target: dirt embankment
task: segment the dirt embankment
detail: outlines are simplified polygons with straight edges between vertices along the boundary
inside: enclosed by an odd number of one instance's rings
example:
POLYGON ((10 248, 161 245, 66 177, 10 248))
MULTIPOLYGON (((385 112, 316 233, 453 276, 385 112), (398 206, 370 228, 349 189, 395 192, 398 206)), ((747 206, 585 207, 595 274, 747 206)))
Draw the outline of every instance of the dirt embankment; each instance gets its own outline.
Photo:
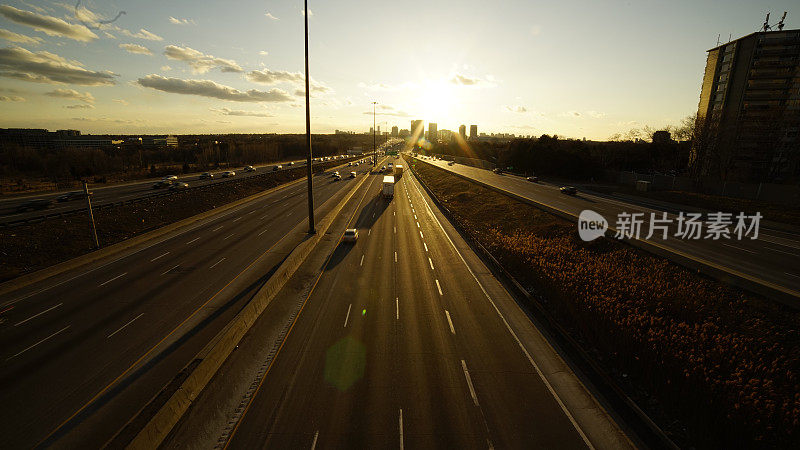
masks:
POLYGON ((800 448, 800 312, 719 283, 640 250, 603 238, 587 243, 578 238, 576 225, 506 196, 424 164, 417 163, 415 171, 455 217, 462 229, 468 230, 524 287, 534 294, 590 355, 594 355, 645 410, 658 411, 659 416, 672 418, 661 424, 677 441, 703 448, 800 448))

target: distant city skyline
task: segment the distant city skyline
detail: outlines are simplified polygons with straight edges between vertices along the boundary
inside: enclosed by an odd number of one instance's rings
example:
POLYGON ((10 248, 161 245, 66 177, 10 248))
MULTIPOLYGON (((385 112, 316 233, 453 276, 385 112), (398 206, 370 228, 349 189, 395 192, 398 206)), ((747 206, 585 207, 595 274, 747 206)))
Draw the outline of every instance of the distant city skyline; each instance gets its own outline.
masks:
MULTIPOLYGON (((378 122, 405 129, 413 118, 457 133, 460 125, 480 124, 480 132, 525 135, 556 134, 567 137, 602 140, 635 127, 675 125, 697 110, 707 49, 715 47, 718 34, 723 42, 757 31, 769 10, 775 19, 788 9, 787 28, 797 28, 799 14, 788 0, 774 0, 768 4, 742 3, 734 7, 718 0, 649 3, 572 1, 558 3, 510 0, 488 4, 474 0, 435 2, 410 1, 401 3, 309 2, 312 133, 333 133, 335 129, 366 130, 372 125, 371 101, 376 101, 378 122), (426 10, 410 27, 374 25, 403 19, 411 10, 426 10)), ((223 3, 141 0, 82 1, 79 8, 64 2, 15 0, 0 3, 0 127, 74 129, 95 134, 294 133, 304 132, 302 3, 244 0, 233 6, 223 3)))

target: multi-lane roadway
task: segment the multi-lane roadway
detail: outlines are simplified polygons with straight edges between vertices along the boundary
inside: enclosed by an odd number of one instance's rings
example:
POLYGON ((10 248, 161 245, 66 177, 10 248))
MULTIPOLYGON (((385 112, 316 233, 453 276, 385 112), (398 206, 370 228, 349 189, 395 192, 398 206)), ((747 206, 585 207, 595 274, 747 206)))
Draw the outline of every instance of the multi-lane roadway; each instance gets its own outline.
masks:
POLYGON ((695 239, 677 237, 677 210, 660 208, 654 205, 635 204, 618 199, 582 192, 574 197, 560 193, 559 186, 546 183, 533 183, 522 177, 506 174, 497 174, 492 171, 459 164, 450 165, 447 161, 425 158, 424 162, 515 194, 574 216, 577 224, 577 218, 581 211, 588 209, 601 214, 613 228, 621 213, 642 213, 643 222, 640 237, 644 239, 648 237, 651 212, 661 219, 666 212, 670 223, 666 240, 658 229, 648 240, 671 252, 679 253, 686 257, 711 264, 726 272, 735 274, 795 298, 800 302, 800 235, 770 228, 761 222, 757 239, 751 239, 752 233, 739 240, 733 232, 737 221, 727 228, 732 232, 729 238, 714 239, 707 237, 708 221, 704 215, 704 228, 700 237, 695 239))

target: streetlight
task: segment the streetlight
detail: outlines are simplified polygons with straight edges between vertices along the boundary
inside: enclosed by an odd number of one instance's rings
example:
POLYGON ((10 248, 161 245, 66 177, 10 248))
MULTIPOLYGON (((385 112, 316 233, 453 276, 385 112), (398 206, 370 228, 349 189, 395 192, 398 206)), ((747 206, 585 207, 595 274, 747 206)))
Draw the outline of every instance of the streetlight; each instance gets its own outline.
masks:
POLYGON ((305 91, 306 113, 306 136, 307 158, 307 180, 308 204, 309 234, 315 234, 314 208, 313 204, 312 161, 311 133, 310 130, 310 102, 309 79, 309 62, 308 39, 308 15, 307 0, 304 0, 305 44, 305 91))
POLYGON ((376 125, 375 120, 376 122, 375 115, 377 101, 372 101, 373 107, 373 166, 376 167, 377 163, 376 143, 375 128, 376 125))

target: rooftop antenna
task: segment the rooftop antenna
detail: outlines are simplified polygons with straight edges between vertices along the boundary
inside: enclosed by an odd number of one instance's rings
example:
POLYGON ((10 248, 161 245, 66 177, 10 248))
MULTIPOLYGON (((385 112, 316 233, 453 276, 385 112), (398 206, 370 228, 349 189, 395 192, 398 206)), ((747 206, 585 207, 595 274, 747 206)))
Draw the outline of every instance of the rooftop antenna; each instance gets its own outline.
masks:
POLYGON ((771 27, 768 22, 769 22, 770 13, 767 13, 765 21, 763 25, 762 30, 764 32, 766 32, 771 30, 771 27))
POLYGON ((717 46, 721 45, 720 44, 720 40, 721 34, 718 34, 717 42, 717 46))
POLYGON ((784 23, 787 13, 785 10, 781 19, 777 25, 778 30, 781 31, 782 31, 784 27, 784 23))

